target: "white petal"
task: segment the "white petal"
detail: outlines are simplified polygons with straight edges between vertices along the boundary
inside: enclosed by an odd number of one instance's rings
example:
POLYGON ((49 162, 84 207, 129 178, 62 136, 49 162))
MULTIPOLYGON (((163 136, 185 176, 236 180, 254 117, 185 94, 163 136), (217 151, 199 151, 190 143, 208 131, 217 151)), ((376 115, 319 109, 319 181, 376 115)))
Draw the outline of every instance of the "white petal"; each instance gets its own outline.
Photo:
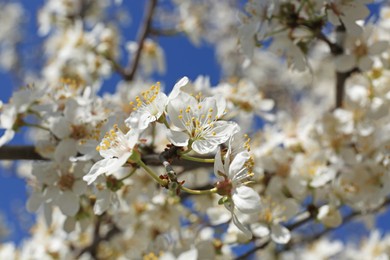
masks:
POLYGON ((233 222, 237 227, 243 233, 244 237, 245 240, 249 241, 252 237, 253 236, 250 230, 248 230, 238 219, 237 217, 233 212, 232 216, 233 222))
POLYGON ((320 171, 319 175, 314 177, 312 181, 310 182, 310 186, 316 188, 320 187, 324 185, 328 182, 332 180, 335 176, 337 172, 335 169, 329 168, 327 168, 320 171))
POLYGON ((169 96, 169 100, 176 98, 177 96, 180 92, 182 87, 186 86, 189 82, 189 81, 188 77, 183 77, 175 84, 169 96))
POLYGON ((53 214, 53 207, 52 203, 47 203, 43 204, 44 217, 47 225, 47 226, 51 226, 52 222, 53 214))
POLYGON ((258 108, 262 111, 267 111, 272 110, 275 105, 275 101, 271 99, 263 99, 265 100, 260 100, 262 101, 258 104, 258 108))
POLYGON ((213 225, 219 225, 225 223, 227 223, 231 218, 231 214, 222 207, 213 207, 207 209, 207 215, 210 221, 210 224, 213 225))
POLYGON ((199 110, 197 114, 200 115, 210 115, 210 118, 213 119, 217 116, 218 110, 216 103, 217 102, 215 98, 213 97, 206 97, 206 98, 202 100, 199 104, 199 110), (211 114, 210 112, 211 110, 211 114))
POLYGON ((84 194, 87 189, 87 185, 84 181, 80 180, 76 180, 74 184, 73 183, 72 191, 76 194, 80 196, 80 195, 84 194))
POLYGON ((75 228, 76 224, 75 218, 71 217, 67 217, 63 225, 63 227, 64 231, 68 233, 72 232, 75 228))
POLYGON ((385 51, 389 46, 389 43, 386 41, 377 41, 370 46, 368 51, 370 55, 378 55, 385 51))
POLYGON ((342 72, 346 72, 350 70, 356 66, 356 60, 355 56, 351 55, 337 55, 335 59, 336 70, 342 72))
POLYGON ((79 114, 86 111, 86 109, 81 109, 78 103, 73 99, 68 99, 64 110, 64 116, 68 122, 76 122, 77 118, 86 115, 81 115, 79 114))
POLYGON ((190 109, 197 109, 198 103, 194 97, 186 93, 182 92, 180 92, 175 99, 170 100, 170 101, 167 106, 167 109, 170 121, 172 122, 172 124, 180 129, 186 129, 185 123, 184 120, 187 116, 190 118, 194 115, 193 114, 190 110, 188 116, 186 111, 187 107, 190 107, 190 109), (180 119, 179 116, 181 111, 182 111, 183 119, 180 119))
POLYGON ((77 197, 73 192, 69 191, 65 191, 58 197, 57 201, 56 201, 61 210, 64 215, 71 216, 75 216, 77 212, 78 212, 80 207, 78 195, 77 197))
POLYGON ((15 135, 15 131, 11 129, 7 129, 4 133, 0 138, 0 147, 7 143, 8 142, 12 139, 13 139, 14 135, 15 135))
POLYGON ((106 168, 109 168, 110 164, 112 164, 112 160, 108 159, 104 159, 97 162, 93 165, 88 173, 88 174, 83 177, 83 180, 87 182, 88 184, 89 185, 96 180, 96 178, 107 171, 106 168))
POLYGON ((27 209, 29 212, 33 212, 37 211, 39 207, 43 201, 43 198, 41 194, 39 193, 33 192, 30 196, 27 201, 27 209))
POLYGON ((192 144, 191 146, 194 151, 200 154, 207 154, 212 152, 217 148, 220 143, 216 142, 214 142, 211 140, 195 140, 192 144))
POLYGON ((77 155, 77 141, 73 139, 64 139, 60 141, 60 142, 57 146, 54 153, 54 158, 57 163, 66 163, 70 161, 70 157, 73 157, 77 155))
POLYGON ((245 186, 241 186, 236 188, 234 193, 232 197, 234 204, 238 210, 244 213, 252 213, 259 212, 260 210, 260 198, 259 194, 255 192, 252 188, 245 186))
POLYGON ((224 97, 221 95, 217 95, 214 97, 216 100, 217 112, 217 116, 220 118, 222 115, 226 113, 226 106, 227 106, 225 97, 224 97))
POLYGON ((225 172, 224 166, 222 160, 221 151, 222 150, 218 149, 216 155, 215 154, 214 167, 214 174, 217 178, 221 178, 222 176, 218 173, 220 172, 226 175, 228 175, 229 174, 225 172))
POLYGON ((284 244, 288 243, 291 238, 291 235, 289 230, 285 227, 281 225, 277 224, 273 224, 271 227, 271 239, 275 242, 279 244, 284 244))
POLYGON ((130 131, 125 134, 125 138, 127 142, 127 146, 129 149, 127 150, 131 150, 137 143, 139 139, 140 132, 134 129, 130 129, 130 131))
POLYGON ((177 259, 178 260, 197 260, 198 258, 198 250, 195 248, 193 248, 185 252, 181 253, 177 259))
POLYGON ((55 134, 58 138, 62 139, 69 136, 71 133, 72 132, 71 129, 69 121, 68 121, 63 117, 56 117, 50 119, 50 128, 54 135, 55 134))
POLYGON ((245 163, 249 160, 250 156, 248 152, 244 151, 239 153, 238 153, 234 158, 230 165, 229 170, 229 178, 233 180, 234 180, 237 174, 242 171, 243 168, 245 163))
POLYGON ((108 190, 103 190, 98 192, 96 201, 93 209, 95 214, 100 215, 107 210, 110 204, 110 198, 111 192, 108 190))
POLYGON ((189 138, 188 134, 179 131, 167 130, 167 137, 171 143, 172 142, 175 145, 181 147, 187 146, 188 144, 189 138))
POLYGON ((251 229, 254 235, 261 238, 266 237, 270 234, 270 230, 268 226, 260 223, 256 223, 251 225, 251 229))
POLYGON ((361 57, 358 61, 358 66, 362 71, 366 71, 371 69, 373 65, 374 62, 373 61, 369 56, 363 56, 365 57, 361 57))
POLYGON ((284 199, 283 206, 285 209, 283 214, 286 219, 289 219, 296 215, 299 211, 300 206, 299 205, 294 198, 290 198, 285 200, 284 199))
POLYGON ((333 228, 337 227, 342 224, 342 217, 338 209, 337 209, 332 206, 328 205, 325 205, 321 207, 320 206, 317 217, 325 226, 333 228))

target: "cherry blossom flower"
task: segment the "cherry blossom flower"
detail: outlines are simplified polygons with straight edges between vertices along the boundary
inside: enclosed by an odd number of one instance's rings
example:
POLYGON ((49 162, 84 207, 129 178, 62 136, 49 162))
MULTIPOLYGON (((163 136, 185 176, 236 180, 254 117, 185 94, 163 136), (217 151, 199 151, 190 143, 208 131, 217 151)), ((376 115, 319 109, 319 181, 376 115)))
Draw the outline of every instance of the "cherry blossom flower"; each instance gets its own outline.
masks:
POLYGON ((134 107, 132 112, 129 118, 127 118, 125 122, 130 128, 135 129, 143 130, 147 128, 149 124, 158 120, 163 114, 165 110, 168 99, 164 93, 160 92, 160 87, 158 83, 146 91, 142 92, 141 97, 137 96, 135 105, 133 101, 129 103, 134 107))
POLYGON ((362 27, 356 23, 357 21, 365 19, 369 14, 369 8, 365 5, 372 2, 372 0, 346 0, 348 1, 340 0, 327 0, 328 8, 329 11, 327 13, 329 21, 334 25, 338 26, 342 24, 345 26, 348 33, 354 35, 358 35, 362 33, 362 27))
POLYGON ((219 120, 224 113, 226 104, 223 99, 216 97, 207 97, 200 101, 198 101, 195 97, 183 92, 181 92, 172 100, 168 104, 168 114, 171 121, 175 128, 169 131, 167 136, 174 145, 181 146, 185 146, 190 145, 193 150, 200 154, 206 154, 214 151, 218 145, 228 140, 233 133, 235 127, 235 123, 219 120))
POLYGON ((23 126, 24 124, 23 118, 27 116, 28 110, 32 108, 36 104, 34 104, 44 93, 44 89, 41 87, 30 86, 32 87, 27 87, 16 92, 12 96, 9 103, 0 105, 0 128, 5 130, 4 134, 0 138, 0 147, 10 141, 15 135, 15 131, 19 129, 19 127, 23 126))
POLYGON ((117 125, 114 125, 113 129, 108 132, 103 139, 98 147, 96 148, 104 159, 101 160, 95 163, 90 170, 87 175, 85 175, 83 179, 88 183, 88 185, 95 181, 97 177, 105 173, 109 174, 113 173, 122 167, 133 154, 135 154, 134 150, 136 145, 138 141, 139 136, 138 132, 130 130, 129 132, 125 134, 119 129, 117 125))
POLYGON ((224 196, 228 199, 227 203, 224 203, 225 207, 231 212, 233 222, 245 235, 249 239, 253 236, 248 229, 242 224, 235 213, 236 209, 245 214, 254 213, 260 211, 260 196, 256 191, 249 187, 243 184, 251 177, 250 169, 251 165, 251 158, 248 152, 244 151, 237 154, 231 162, 231 153, 228 151, 224 157, 219 149, 215 157, 214 173, 219 180, 217 184, 218 193, 224 196))
POLYGON ((373 25, 367 25, 359 36, 355 36, 347 34, 344 43, 344 53, 335 57, 335 64, 338 71, 344 72, 349 71, 356 67, 363 71, 371 69, 374 63, 374 57, 379 55, 385 51, 386 51, 389 45, 388 41, 375 39, 377 34, 373 25))

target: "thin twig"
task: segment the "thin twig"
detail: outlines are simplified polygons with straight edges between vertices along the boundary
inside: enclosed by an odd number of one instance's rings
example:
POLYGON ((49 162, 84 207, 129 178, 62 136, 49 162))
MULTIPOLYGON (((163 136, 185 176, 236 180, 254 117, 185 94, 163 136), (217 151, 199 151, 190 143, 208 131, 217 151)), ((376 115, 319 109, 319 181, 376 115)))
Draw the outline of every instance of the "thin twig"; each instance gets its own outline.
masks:
POLYGON ((244 260, 248 258, 250 256, 257 251, 266 247, 270 242, 270 240, 267 240, 267 241, 253 248, 242 255, 234 259, 237 260, 244 260))
POLYGON ((153 16, 155 8, 157 4, 157 0, 150 0, 149 6, 147 11, 143 25, 144 26, 140 29, 138 38, 137 42, 138 44, 138 48, 134 57, 131 64, 130 68, 129 73, 125 75, 125 80, 130 81, 132 81, 138 68, 139 60, 140 62, 141 55, 144 45, 144 43, 150 31, 153 16))
POLYGON ((183 32, 176 29, 163 29, 151 28, 150 31, 150 35, 157 36, 174 36, 178 35, 183 32))
POLYGON ((335 98, 336 102, 335 104, 335 108, 340 108, 343 106, 343 102, 345 89, 345 84, 348 78, 354 73, 359 71, 359 69, 357 68, 353 68, 352 70, 345 72, 336 72, 336 87, 335 98))
MULTIPOLYGON (((335 108, 341 108, 343 105, 344 96, 345 88, 345 84, 347 80, 353 73, 358 72, 359 72, 359 68, 354 68, 348 71, 344 72, 342 72, 336 71, 336 75, 335 96, 335 108)), ((339 37, 337 43, 330 41, 321 31, 317 36, 318 39, 323 41, 324 42, 329 46, 331 53, 334 57, 341 55, 344 53, 344 49, 342 46, 343 37, 339 37)), ((341 34, 345 33, 345 27, 342 25, 336 28, 337 33, 341 34)))
POLYGON ((107 241, 111 240, 111 238, 122 231, 115 225, 113 225, 111 229, 103 236, 100 236, 100 233, 103 215, 98 217, 95 226, 92 243, 88 246, 84 248, 78 253, 78 257, 79 257, 88 251, 93 259, 97 259, 98 248, 100 243, 103 241, 107 241))

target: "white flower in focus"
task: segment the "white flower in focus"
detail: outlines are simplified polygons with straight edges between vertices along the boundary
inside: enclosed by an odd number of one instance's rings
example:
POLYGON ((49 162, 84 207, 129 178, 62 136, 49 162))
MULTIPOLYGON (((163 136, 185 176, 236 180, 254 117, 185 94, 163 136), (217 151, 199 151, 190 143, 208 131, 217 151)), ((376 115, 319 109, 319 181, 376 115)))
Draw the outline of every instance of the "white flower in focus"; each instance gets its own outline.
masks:
POLYGON ((224 121, 217 121, 225 112, 226 105, 225 100, 215 97, 208 97, 199 102, 200 96, 198 96, 198 101, 195 97, 181 91, 177 96, 168 103, 168 114, 171 121, 178 131, 174 130, 170 130, 168 133, 168 138, 175 146, 186 146, 190 144, 193 150, 200 154, 206 154, 214 151, 218 145, 227 141, 234 132, 236 123, 224 121))
POLYGON ((230 161, 231 153, 228 151, 226 155, 222 157, 221 152, 219 149, 215 157, 214 173, 220 181, 217 184, 218 193, 223 196, 227 196, 228 200, 224 205, 232 214, 233 223, 243 232, 247 239, 250 239, 252 236, 251 232, 240 222, 234 211, 236 209, 245 214, 257 213, 260 209, 260 196, 256 191, 249 187, 243 184, 252 176, 250 170, 252 166, 251 158, 248 152, 244 151, 237 154, 232 161, 230 161))
POLYGON ((132 105, 134 110, 131 114, 129 118, 127 118, 125 122, 128 127, 134 129, 143 130, 147 128, 151 122, 155 122, 161 117, 165 110, 166 105, 168 101, 167 97, 164 93, 160 92, 160 88, 159 84, 152 86, 150 90, 145 91, 141 93, 142 99, 136 96, 136 105, 134 102, 130 102, 130 105, 132 105))
POLYGON ((99 161, 94 164, 87 175, 83 178, 89 185, 96 180, 97 177, 104 173, 113 173, 122 167, 126 162, 134 153, 134 147, 138 140, 139 135, 138 132, 132 130, 125 134, 119 129, 117 125, 114 125, 114 128, 107 133, 104 138, 96 149, 98 150, 100 154, 104 159, 99 161))

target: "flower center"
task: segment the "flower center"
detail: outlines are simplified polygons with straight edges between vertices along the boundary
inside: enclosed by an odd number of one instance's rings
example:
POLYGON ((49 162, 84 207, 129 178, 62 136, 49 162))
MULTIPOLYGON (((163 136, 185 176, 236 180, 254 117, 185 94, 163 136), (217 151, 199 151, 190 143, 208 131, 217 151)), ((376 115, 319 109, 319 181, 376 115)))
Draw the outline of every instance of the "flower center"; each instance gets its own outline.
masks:
MULTIPOLYGON (((206 114, 202 114, 196 113, 199 111, 194 111, 189 105, 185 110, 181 109, 179 110, 179 114, 178 118, 182 121, 191 137, 195 139, 202 139, 204 135, 210 133, 215 136, 217 132, 213 131, 214 125, 213 123, 218 120, 218 116, 213 117, 213 111, 214 113, 213 107, 209 109, 206 114)), ((202 109, 202 105, 198 104, 198 110, 202 109)))
POLYGON ((68 173, 61 176, 58 182, 58 187, 62 190, 71 190, 75 181, 74 175, 70 173, 68 173))
POLYGON ((149 90, 142 92, 140 96, 136 96, 135 101, 136 104, 134 104, 133 100, 131 103, 130 101, 130 106, 132 106, 134 111, 138 110, 140 108, 144 107, 153 103, 157 97, 160 91, 160 84, 158 81, 157 84, 152 86, 149 90))
POLYGON ((107 150, 115 148, 121 147, 125 144, 123 142, 122 144, 120 139, 122 139, 118 136, 118 132, 120 131, 117 124, 115 124, 111 130, 106 133, 103 139, 99 145, 96 148, 97 151, 107 150))

